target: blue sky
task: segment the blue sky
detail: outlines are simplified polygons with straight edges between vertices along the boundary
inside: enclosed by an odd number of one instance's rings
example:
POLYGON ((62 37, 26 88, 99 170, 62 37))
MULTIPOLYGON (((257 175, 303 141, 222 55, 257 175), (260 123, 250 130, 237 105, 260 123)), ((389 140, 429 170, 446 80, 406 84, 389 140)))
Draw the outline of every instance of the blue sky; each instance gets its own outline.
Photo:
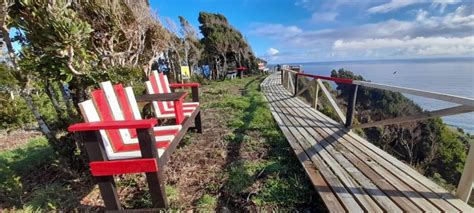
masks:
POLYGON ((199 24, 197 20, 200 11, 220 13, 226 16, 232 25, 241 31, 249 42, 256 54, 272 63, 291 62, 306 62, 352 60, 390 59, 444 57, 474 57, 474 0, 314 0, 177 0, 150 0, 151 7, 157 12, 165 26, 168 26, 166 19, 171 19, 178 25, 178 16, 184 16, 198 29, 199 24))

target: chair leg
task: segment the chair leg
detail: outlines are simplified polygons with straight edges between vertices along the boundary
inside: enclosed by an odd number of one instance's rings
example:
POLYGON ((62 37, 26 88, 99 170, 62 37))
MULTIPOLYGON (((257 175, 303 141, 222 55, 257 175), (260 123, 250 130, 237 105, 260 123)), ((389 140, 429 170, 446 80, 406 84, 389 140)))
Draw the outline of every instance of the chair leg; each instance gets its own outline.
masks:
POLYGON ((201 112, 199 111, 200 112, 196 115, 195 119, 194 123, 195 121, 195 126, 197 130, 198 133, 202 133, 202 129, 201 116, 201 112))
POLYGON ((166 195, 164 178, 163 175, 163 170, 161 167, 159 172, 154 172, 146 173, 147 182, 149 187, 149 191, 151 195, 152 203, 154 208, 168 208, 168 204, 166 195))
MULTIPOLYGON (((123 209, 120 203, 117 192, 115 182, 113 176, 99 176, 94 178, 99 187, 103 201, 104 200, 106 210, 121 210, 123 209)), ((107 157, 106 155, 104 146, 99 131, 89 131, 81 133, 82 142, 84 143, 90 162, 97 161, 106 161, 107 157)))
POLYGON ((99 187, 101 194, 103 200, 106 208, 106 210, 121 210, 123 209, 120 203, 117 192, 115 183, 113 177, 114 176, 104 176, 102 177, 97 177, 95 178, 99 187))

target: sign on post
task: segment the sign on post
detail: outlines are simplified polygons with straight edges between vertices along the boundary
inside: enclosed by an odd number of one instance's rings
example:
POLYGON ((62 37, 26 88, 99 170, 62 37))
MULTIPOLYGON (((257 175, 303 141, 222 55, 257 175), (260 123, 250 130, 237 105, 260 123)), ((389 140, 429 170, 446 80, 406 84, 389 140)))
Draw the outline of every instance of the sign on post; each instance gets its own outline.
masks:
POLYGON ((190 71, 189 66, 181 66, 181 73, 182 79, 189 79, 191 75, 190 76, 190 71))

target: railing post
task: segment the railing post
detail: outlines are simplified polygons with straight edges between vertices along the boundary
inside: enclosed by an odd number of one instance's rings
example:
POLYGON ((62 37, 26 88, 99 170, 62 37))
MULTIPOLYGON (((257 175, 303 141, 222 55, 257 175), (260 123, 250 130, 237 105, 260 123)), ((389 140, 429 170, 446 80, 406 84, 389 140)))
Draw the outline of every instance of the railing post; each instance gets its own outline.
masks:
POLYGON ((298 89, 298 73, 295 73, 294 86, 294 97, 298 96, 297 95, 298 89))
POLYGON ((284 71, 282 70, 280 70, 281 74, 280 72, 281 78, 281 83, 283 86, 284 78, 284 73, 283 75, 284 71))
POLYGON ((290 91, 290 87, 291 83, 290 85, 291 79, 291 73, 287 71, 287 85, 286 89, 289 91, 290 91))
POLYGON ((474 142, 471 142, 470 145, 469 151, 463 171, 460 181, 457 188, 456 195, 459 198, 465 202, 467 202, 468 201, 471 194, 473 182, 474 182, 474 142))
POLYGON ((318 100, 319 92, 319 84, 318 84, 316 79, 313 79, 315 90, 315 96, 313 100, 313 106, 311 106, 315 109, 317 109, 318 100))
POLYGON ((358 85, 352 85, 352 86, 348 100, 347 104, 348 102, 346 117, 346 121, 345 125, 347 128, 351 128, 352 126, 354 114, 356 102, 358 87, 358 85))

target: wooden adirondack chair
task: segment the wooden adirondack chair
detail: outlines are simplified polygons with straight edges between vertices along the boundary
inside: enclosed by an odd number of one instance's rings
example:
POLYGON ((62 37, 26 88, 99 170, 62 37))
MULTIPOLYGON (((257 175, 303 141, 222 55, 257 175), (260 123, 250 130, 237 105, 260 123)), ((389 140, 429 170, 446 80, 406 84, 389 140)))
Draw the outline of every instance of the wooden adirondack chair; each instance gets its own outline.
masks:
MULTIPOLYGON (((132 173, 146 173, 152 201, 155 207, 167 207, 167 201, 164 189, 163 169, 171 154, 190 126, 191 121, 184 118, 183 110, 179 107, 187 93, 168 94, 160 99, 173 102, 176 107, 175 114, 179 121, 179 125, 155 126, 159 122, 155 119, 142 120, 135 96, 131 87, 124 88, 121 84, 113 85, 108 81, 99 84, 101 88, 93 91, 90 99, 79 104, 85 123, 71 125, 68 130, 72 132, 80 132, 89 157, 91 173, 96 178, 107 209, 121 209, 116 190, 113 175, 132 173)), ((143 98, 145 102, 151 98, 156 101, 159 97, 143 98)))
MULTIPOLYGON (((200 106, 199 99, 199 91, 200 83, 186 83, 182 84, 174 83, 169 83, 167 76, 162 73, 158 73, 156 70, 152 71, 149 77, 149 81, 146 81, 146 88, 148 94, 164 94, 173 93, 172 89, 179 88, 192 88, 192 102, 183 102, 182 104, 185 117, 190 117, 194 113, 196 113, 195 121, 195 125, 199 133, 202 132, 200 111, 199 106, 200 106)), ((175 118, 175 112, 174 114, 175 106, 172 101, 153 101, 152 103, 156 117, 159 119, 175 118)))

